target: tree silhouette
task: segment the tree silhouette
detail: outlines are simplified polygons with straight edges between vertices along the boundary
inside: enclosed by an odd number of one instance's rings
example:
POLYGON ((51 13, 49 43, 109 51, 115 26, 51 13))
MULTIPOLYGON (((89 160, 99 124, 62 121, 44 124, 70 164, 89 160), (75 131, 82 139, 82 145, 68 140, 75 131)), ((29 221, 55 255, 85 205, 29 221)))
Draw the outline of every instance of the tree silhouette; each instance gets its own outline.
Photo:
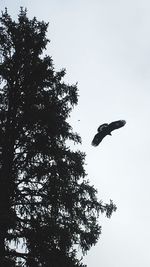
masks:
POLYGON ((66 144, 67 139, 76 143, 81 143, 80 136, 72 131, 72 127, 67 121, 71 111, 78 101, 78 93, 76 85, 69 85, 64 82, 65 70, 55 72, 51 57, 43 54, 48 42, 46 35, 48 24, 38 21, 35 17, 30 20, 25 9, 21 8, 17 22, 12 20, 6 9, 0 19, 0 44, 1 58, 0 73, 1 77, 0 96, 0 261, 3 266, 23 266, 32 267, 36 266, 67 267, 80 267, 85 266, 77 256, 77 247, 84 254, 96 243, 101 232, 101 228, 98 223, 99 212, 105 212, 108 218, 116 208, 112 201, 105 205, 97 200, 97 191, 89 183, 86 177, 84 166, 85 154, 79 151, 73 151, 66 144), (24 245, 21 251, 19 248, 19 243, 24 245))

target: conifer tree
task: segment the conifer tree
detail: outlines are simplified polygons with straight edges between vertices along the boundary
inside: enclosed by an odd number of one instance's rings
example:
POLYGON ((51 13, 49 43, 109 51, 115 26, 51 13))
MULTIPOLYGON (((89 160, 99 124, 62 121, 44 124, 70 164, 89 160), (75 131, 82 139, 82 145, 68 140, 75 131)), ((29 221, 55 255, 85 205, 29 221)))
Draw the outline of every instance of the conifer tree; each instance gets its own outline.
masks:
POLYGON ((80 267, 84 266, 77 256, 77 247, 84 254, 96 243, 101 232, 98 220, 99 213, 105 213, 108 218, 116 208, 113 202, 105 205, 97 199, 97 190, 88 183, 84 167, 85 154, 80 151, 74 151, 66 144, 68 139, 76 144, 81 142, 80 136, 73 132, 72 128, 67 121, 71 111, 78 101, 78 91, 76 85, 69 85, 64 82, 65 70, 55 71, 51 57, 43 54, 49 41, 46 37, 48 24, 44 22, 39 22, 35 17, 30 20, 25 9, 21 8, 17 22, 13 20, 6 10, 2 14, 0 21, 0 58, 1 62, 0 69, 1 82, 0 89, 0 261, 3 266, 23 266, 32 267, 36 266, 49 267, 80 267), (24 245, 23 250, 18 249, 19 243, 24 245))

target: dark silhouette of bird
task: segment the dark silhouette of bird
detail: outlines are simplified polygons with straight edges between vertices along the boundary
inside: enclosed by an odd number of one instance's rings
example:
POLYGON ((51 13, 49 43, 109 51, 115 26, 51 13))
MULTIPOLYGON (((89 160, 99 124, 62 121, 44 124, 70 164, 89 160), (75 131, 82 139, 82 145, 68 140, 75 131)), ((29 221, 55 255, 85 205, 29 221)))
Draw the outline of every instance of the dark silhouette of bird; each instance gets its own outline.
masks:
POLYGON ((126 121, 124 120, 120 120, 116 121, 109 123, 111 124, 105 123, 99 126, 99 128, 97 130, 98 132, 94 137, 92 141, 92 145, 94 146, 98 146, 101 141, 102 141, 105 136, 110 135, 112 134, 110 133, 114 130, 118 129, 122 127, 126 124, 126 121))

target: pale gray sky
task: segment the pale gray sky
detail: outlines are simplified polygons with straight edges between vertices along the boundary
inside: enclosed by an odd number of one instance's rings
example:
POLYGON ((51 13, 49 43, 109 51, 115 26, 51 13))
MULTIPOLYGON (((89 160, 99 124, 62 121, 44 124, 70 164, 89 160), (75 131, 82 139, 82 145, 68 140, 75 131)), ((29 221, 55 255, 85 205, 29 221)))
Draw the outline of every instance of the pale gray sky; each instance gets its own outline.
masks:
POLYGON ((28 7, 28 13, 30 17, 36 16, 39 20, 50 22, 48 36, 51 41, 48 47, 47 53, 52 56, 56 70, 65 67, 67 71, 66 81, 70 83, 78 82, 79 94, 79 103, 72 113, 71 123, 76 131, 81 135, 83 143, 80 149, 86 152, 86 168, 90 182, 98 189, 99 198, 107 202, 111 197, 118 208, 110 220, 101 215, 100 222, 102 226, 102 234, 96 246, 91 249, 85 258, 85 262, 88 267, 135 267, 150 267, 149 241, 150 237, 150 192, 150 108, 150 2, 146 0, 107 0, 34 0, 15 0, 0 0, 2 10, 6 5, 10 13, 16 17, 20 6, 28 7), (127 122, 125 127, 113 133, 113 137, 106 137, 97 148, 91 147, 91 141, 97 129, 100 124, 124 118, 127 122))

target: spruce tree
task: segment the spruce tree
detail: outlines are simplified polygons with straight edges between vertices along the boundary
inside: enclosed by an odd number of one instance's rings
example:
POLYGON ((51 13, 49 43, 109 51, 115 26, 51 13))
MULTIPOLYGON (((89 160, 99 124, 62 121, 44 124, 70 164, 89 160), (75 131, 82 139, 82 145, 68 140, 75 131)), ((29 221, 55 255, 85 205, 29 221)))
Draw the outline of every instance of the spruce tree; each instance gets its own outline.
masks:
POLYGON ((17 22, 13 20, 6 10, 2 14, 0 21, 0 58, 1 62, 0 69, 1 82, 0 91, 0 261, 3 266, 23 266, 32 267, 36 266, 49 267, 80 267, 84 266, 81 260, 78 260, 77 253, 79 247, 84 255, 97 241, 101 232, 101 227, 98 222, 99 213, 105 213, 108 218, 116 208, 113 202, 105 205, 97 199, 97 190, 89 184, 84 168, 85 154, 78 150, 74 151, 67 144, 68 139, 76 144, 81 142, 80 136, 72 131, 72 127, 67 121, 71 111, 78 102, 78 91, 76 85, 69 85, 64 82, 65 70, 55 71, 51 57, 43 54, 48 42, 46 35, 48 24, 44 22, 39 22, 36 18, 28 19, 26 10, 21 7, 17 22), (18 247, 19 243, 24 245, 22 252, 18 247))

